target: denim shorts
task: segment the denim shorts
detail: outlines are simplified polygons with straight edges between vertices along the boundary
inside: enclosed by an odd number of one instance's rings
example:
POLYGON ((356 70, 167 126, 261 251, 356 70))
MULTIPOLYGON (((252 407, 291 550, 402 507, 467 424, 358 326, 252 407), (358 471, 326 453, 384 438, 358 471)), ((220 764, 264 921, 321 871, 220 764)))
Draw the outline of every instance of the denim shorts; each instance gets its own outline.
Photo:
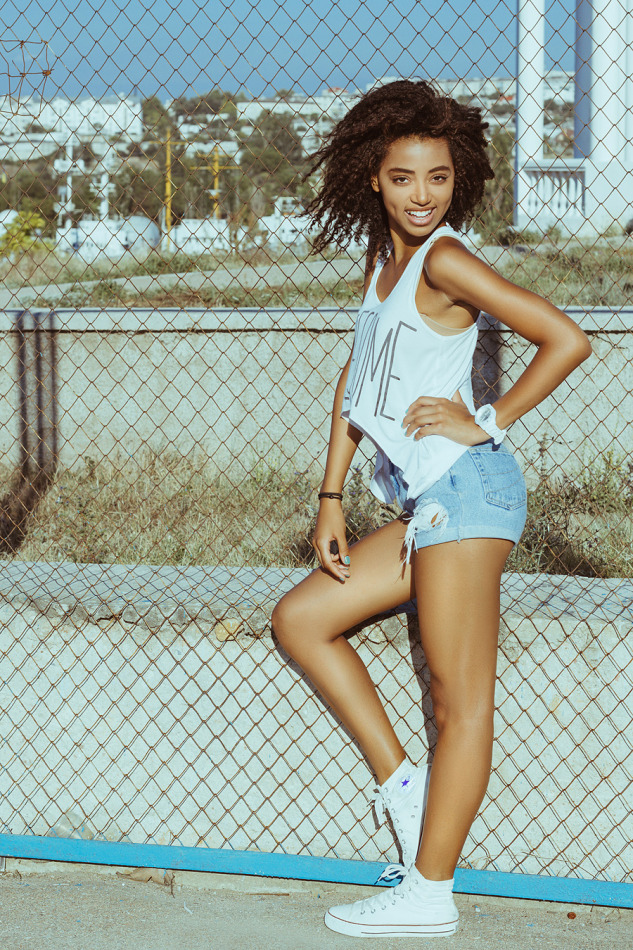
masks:
POLYGON ((527 495, 524 477, 514 456, 503 444, 495 445, 491 440, 468 448, 441 478, 415 500, 407 497, 407 487, 400 469, 391 465, 391 477, 397 499, 403 509, 402 519, 407 523, 406 549, 409 557, 412 547, 418 549, 436 544, 475 538, 495 538, 511 540, 515 545, 519 540, 525 524, 527 511, 527 495))

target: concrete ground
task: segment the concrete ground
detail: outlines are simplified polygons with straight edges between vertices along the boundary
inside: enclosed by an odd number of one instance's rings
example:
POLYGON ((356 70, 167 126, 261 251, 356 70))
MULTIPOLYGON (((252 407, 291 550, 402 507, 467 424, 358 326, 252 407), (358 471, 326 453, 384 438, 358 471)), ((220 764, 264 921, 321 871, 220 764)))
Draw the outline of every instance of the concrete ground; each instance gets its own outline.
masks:
MULTIPOLYGON (((335 950, 357 946, 361 941, 330 933, 321 921, 328 906, 368 895, 371 889, 352 886, 190 872, 139 871, 128 877, 131 870, 7 859, 5 871, 0 876, 0 950, 195 950, 335 950)), ((618 950, 633 947, 633 910, 459 895, 455 896, 461 915, 460 931, 444 945, 452 950, 531 950, 618 950)), ((374 950, 396 950, 417 941, 412 937, 369 941, 374 950)))

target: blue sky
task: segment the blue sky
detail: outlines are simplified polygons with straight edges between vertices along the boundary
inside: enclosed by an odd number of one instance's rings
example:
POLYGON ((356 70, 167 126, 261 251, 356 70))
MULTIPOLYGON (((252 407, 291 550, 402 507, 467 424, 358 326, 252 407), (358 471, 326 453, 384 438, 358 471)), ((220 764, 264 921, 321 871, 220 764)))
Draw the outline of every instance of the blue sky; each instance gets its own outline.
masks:
MULTIPOLYGON (((4 38, 0 44, 0 93, 17 92, 20 72, 26 72, 22 92, 42 91, 42 69, 52 69, 43 91, 45 99, 58 92, 71 98, 87 93, 94 95, 137 90, 142 96, 157 95, 161 98, 202 93, 215 86, 256 95, 291 86, 309 94, 325 86, 361 87, 384 74, 425 77, 515 74, 516 0, 478 0, 424 0, 276 0, 237 0, 233 2, 168 0, 101 0, 96 9, 86 0, 3 0, 4 38)), ((556 0, 548 4, 547 63, 573 69, 573 0, 556 0)))

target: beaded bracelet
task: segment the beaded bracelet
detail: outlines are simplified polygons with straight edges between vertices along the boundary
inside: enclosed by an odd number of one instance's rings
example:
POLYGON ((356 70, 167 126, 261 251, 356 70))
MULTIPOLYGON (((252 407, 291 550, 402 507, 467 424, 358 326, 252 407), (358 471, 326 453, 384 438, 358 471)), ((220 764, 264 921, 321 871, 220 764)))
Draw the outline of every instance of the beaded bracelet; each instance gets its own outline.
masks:
POLYGON ((342 493, 336 492, 330 492, 324 491, 326 492, 319 492, 318 497, 319 501, 325 498, 330 499, 334 499, 342 501, 343 497, 342 493))

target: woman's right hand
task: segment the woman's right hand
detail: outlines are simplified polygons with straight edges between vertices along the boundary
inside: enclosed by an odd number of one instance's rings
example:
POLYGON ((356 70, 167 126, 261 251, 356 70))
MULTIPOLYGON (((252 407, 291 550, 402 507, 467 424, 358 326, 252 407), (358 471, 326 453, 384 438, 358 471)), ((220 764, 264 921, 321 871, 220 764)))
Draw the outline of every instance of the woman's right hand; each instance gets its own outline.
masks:
POLYGON ((320 505, 313 537, 312 544, 322 568, 343 584, 350 575, 349 569, 350 559, 346 538, 346 529, 345 520, 340 502, 336 499, 322 499, 320 505))

